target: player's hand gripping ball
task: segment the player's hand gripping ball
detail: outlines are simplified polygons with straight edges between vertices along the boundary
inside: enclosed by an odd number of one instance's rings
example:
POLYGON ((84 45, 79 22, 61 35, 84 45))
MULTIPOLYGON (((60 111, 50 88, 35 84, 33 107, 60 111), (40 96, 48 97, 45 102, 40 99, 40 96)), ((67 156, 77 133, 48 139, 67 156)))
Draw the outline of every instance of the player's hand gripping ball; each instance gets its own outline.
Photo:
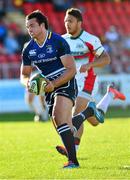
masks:
POLYGON ((38 73, 35 74, 30 77, 29 84, 29 88, 28 89, 30 90, 28 91, 37 95, 41 95, 45 93, 44 90, 44 89, 47 84, 47 80, 42 74, 38 73))

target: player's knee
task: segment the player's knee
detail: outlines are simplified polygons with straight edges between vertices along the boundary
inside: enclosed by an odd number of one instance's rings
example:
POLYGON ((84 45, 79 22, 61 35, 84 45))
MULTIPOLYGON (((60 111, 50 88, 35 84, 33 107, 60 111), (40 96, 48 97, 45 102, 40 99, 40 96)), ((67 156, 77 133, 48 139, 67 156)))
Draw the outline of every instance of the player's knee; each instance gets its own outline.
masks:
POLYGON ((52 116, 51 116, 53 121, 56 122, 57 125, 59 125, 57 118, 56 112, 53 110, 52 112, 52 116))
POLYGON ((66 123, 66 122, 62 115, 59 113, 55 111, 53 112, 52 113, 52 117, 53 121, 55 121, 58 126, 62 125, 62 124, 66 123))

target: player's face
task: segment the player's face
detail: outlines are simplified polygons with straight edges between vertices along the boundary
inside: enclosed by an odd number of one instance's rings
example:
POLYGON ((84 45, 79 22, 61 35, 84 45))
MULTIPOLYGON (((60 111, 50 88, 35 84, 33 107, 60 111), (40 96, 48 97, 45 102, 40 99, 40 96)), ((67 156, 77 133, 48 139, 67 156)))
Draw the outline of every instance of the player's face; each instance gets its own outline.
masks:
POLYGON ((39 36, 39 34, 40 36, 43 31, 43 25, 39 25, 37 21, 36 22, 36 18, 33 18, 29 20, 26 20, 26 26, 29 34, 32 38, 36 38, 36 40, 39 36))
POLYGON ((81 27, 81 22, 78 21, 74 16, 70 15, 66 15, 64 20, 65 26, 67 33, 71 34, 72 35, 78 34, 76 33, 80 31, 79 30, 81 27))

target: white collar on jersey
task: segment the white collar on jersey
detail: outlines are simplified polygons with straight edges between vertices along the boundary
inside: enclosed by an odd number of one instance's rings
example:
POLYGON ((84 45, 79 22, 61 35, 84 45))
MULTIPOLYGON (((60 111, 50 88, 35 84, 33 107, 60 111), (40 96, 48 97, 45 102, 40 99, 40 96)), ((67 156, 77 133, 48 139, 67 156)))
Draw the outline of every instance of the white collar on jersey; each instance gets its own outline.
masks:
POLYGON ((35 41, 40 48, 42 48, 46 42, 46 41, 48 37, 48 31, 47 31, 45 40, 44 41, 42 45, 40 45, 35 41))

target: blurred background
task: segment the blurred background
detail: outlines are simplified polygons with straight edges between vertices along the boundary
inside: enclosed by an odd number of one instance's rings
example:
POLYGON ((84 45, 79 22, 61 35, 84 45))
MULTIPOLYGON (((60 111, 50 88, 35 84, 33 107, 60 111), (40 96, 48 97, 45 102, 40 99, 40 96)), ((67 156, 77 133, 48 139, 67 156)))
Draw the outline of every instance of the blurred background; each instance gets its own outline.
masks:
POLYGON ((83 27, 85 30, 97 36, 101 39, 102 43, 109 54, 111 58, 111 64, 103 69, 98 69, 97 72, 99 75, 99 92, 96 98, 98 102, 105 93, 107 84, 114 83, 117 88, 123 92, 126 96, 127 100, 123 103, 119 101, 113 101, 112 106, 120 106, 124 108, 130 105, 130 1, 126 0, 121 1, 117 0, 100 1, 92 0, 94 1, 80 0, 0 0, 0 113, 11 112, 15 112, 30 111, 24 100, 24 93, 25 89, 21 85, 19 81, 20 70, 21 60, 21 53, 24 43, 29 40, 26 30, 24 22, 26 15, 32 11, 38 9, 42 11, 48 18, 50 27, 50 29, 60 34, 65 34, 64 19, 66 9, 73 7, 77 7, 82 11, 84 20, 83 27))

